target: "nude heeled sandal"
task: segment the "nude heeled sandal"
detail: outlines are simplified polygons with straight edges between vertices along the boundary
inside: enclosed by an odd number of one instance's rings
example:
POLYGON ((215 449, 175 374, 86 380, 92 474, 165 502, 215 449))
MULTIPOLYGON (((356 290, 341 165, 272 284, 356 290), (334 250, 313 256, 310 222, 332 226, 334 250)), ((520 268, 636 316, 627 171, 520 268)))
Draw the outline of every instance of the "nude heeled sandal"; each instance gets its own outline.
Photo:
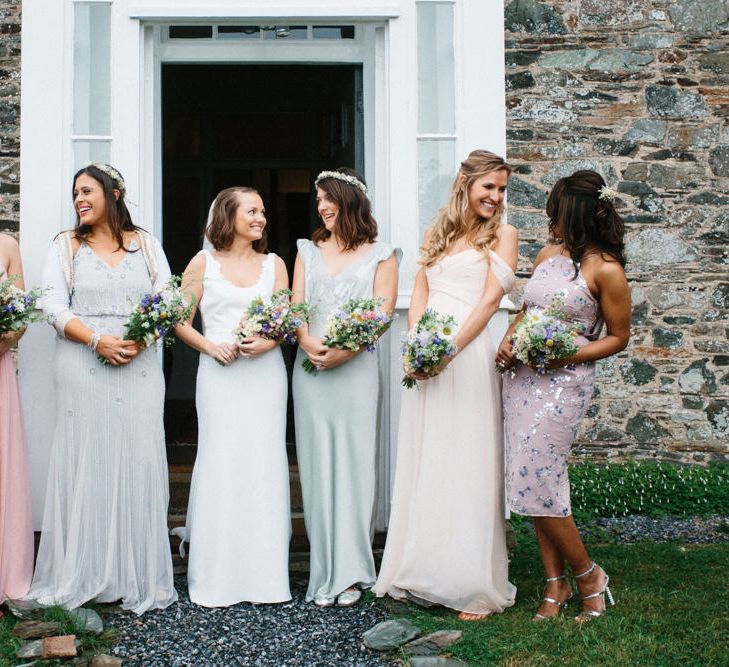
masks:
MULTIPOLYGON (((542 601, 555 605, 560 608, 555 616, 545 616, 537 611, 532 619, 534 621, 540 621, 558 617, 562 610, 567 609, 569 600, 575 595, 571 590, 569 595, 565 600, 561 602, 553 598, 544 596, 542 601)), ((566 575, 563 575, 555 577, 549 577, 544 580, 547 582, 553 582, 566 580, 566 575)))

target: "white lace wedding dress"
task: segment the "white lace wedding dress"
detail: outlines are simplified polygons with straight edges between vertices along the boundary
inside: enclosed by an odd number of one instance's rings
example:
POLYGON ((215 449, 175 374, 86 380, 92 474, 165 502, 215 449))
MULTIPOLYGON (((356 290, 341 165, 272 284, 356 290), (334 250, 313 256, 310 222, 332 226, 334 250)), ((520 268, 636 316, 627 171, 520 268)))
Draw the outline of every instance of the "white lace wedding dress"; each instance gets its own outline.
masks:
MULTIPOLYGON (((281 349, 275 348, 257 358, 239 358, 228 366, 223 366, 207 355, 200 355, 196 397, 199 427, 198 450, 192 480, 185 537, 190 543, 188 578, 190 598, 194 603, 212 607, 232 605, 244 601, 264 603, 282 602, 290 599, 288 572, 288 551, 290 535, 290 509, 288 467, 285 445, 287 381, 281 349)), ((208 250, 202 250, 206 263, 200 308, 206 337, 218 343, 233 341, 232 333, 253 298, 260 296, 266 299, 272 294, 275 280, 275 254, 266 255, 259 280, 252 287, 240 288, 223 277, 218 263, 208 250)))

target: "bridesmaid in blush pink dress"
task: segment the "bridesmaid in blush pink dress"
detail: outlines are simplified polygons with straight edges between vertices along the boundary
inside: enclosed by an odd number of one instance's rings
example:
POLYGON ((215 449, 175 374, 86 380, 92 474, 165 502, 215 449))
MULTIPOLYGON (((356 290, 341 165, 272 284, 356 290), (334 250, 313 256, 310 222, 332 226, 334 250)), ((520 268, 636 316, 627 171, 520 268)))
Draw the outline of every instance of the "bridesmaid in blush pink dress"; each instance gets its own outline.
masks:
MULTIPOLYGON (((23 419, 14 363, 9 350, 22 335, 23 331, 0 336, 0 604, 7 599, 23 598, 30 587, 33 563, 33 538, 31 500, 23 419)), ((14 283, 23 290, 22 267, 18 245, 12 237, 0 234, 0 280, 9 276, 18 276, 14 283)))
POLYGON ((506 492, 508 509, 516 513, 533 517, 547 582, 542 604, 532 620, 538 621, 558 615, 572 595, 572 589, 566 579, 565 562, 570 565, 582 599, 578 620, 583 621, 601 615, 605 608, 605 595, 612 603, 607 574, 588 557, 571 513, 567 459, 581 422, 592 397, 595 373, 594 362, 623 350, 628 342, 631 310, 629 289, 624 270, 625 260, 623 249, 624 224, 613 205, 614 192, 608 189, 600 175, 592 171, 580 171, 555 183, 547 203, 550 233, 560 242, 545 247, 536 258, 533 274, 524 292, 524 307, 548 308, 556 295, 563 299, 566 320, 584 325, 584 334, 576 339, 579 350, 572 356, 552 362, 542 375, 529 366, 515 363, 511 338, 521 314, 507 332, 497 351, 497 364, 510 369, 504 376, 503 392, 506 444, 506 492), (607 334, 598 340, 604 321, 607 326, 607 334))

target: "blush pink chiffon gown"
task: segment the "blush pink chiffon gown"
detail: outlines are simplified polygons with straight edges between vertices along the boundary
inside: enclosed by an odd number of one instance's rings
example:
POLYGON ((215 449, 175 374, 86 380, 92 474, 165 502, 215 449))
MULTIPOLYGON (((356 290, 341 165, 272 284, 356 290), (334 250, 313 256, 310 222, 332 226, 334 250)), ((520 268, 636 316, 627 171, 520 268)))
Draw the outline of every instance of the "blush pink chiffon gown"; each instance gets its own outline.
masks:
MULTIPOLYGON (((21 407, 14 362, 10 352, 0 355, 0 604, 7 599, 24 598, 30 586, 33 564, 33 543, 32 514, 27 455, 21 407)), ((0 278, 5 276, 5 268, 0 264, 0 278)))

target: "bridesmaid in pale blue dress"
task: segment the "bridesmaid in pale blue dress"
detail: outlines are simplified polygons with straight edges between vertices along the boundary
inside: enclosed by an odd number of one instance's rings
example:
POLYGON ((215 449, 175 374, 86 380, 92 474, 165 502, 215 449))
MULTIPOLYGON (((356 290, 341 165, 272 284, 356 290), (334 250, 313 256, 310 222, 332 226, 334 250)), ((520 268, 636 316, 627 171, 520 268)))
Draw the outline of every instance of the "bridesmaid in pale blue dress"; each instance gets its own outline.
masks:
POLYGON ((362 595, 357 586, 368 588, 375 582, 375 567, 371 548, 375 494, 375 466, 379 386, 377 355, 361 350, 355 352, 326 347, 322 342, 329 314, 352 298, 384 297, 383 310, 392 311, 395 307, 399 251, 376 239, 377 225, 371 214, 364 181, 354 170, 339 168, 333 172, 321 172, 316 182, 318 212, 324 224, 313 233, 312 240, 299 240, 293 280, 294 302, 306 301, 312 308, 310 322, 298 331, 299 349, 294 369, 293 384, 297 454, 303 497, 305 522, 310 545, 310 578, 306 598, 321 607, 354 605, 362 595), (316 375, 307 374, 301 366, 306 357, 320 370, 316 375))

